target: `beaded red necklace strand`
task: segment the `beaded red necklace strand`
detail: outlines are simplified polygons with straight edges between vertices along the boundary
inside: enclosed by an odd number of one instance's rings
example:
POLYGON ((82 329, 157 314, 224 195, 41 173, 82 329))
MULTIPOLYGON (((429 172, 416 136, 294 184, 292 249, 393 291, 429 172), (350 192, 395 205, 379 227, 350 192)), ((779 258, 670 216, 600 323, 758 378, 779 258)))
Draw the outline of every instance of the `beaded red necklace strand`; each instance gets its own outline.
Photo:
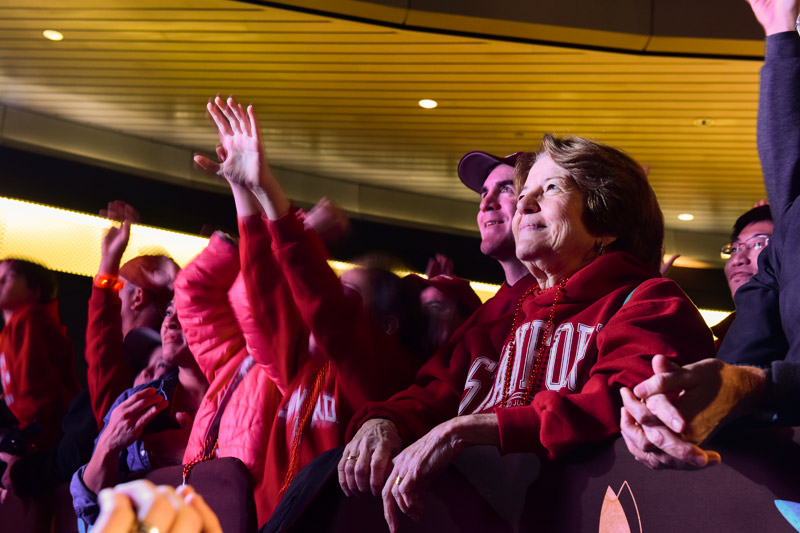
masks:
MULTIPOLYGON (((214 445, 209 452, 205 455, 200 454, 200 455, 183 466, 182 475, 182 485, 186 484, 190 473, 194 467, 199 463, 210 459, 214 457, 218 449, 218 437, 215 437, 214 445)), ((205 449, 210 443, 210 436, 206 443, 205 449)))
POLYGON ((297 415, 297 428, 295 432, 290 452, 289 464, 285 473, 283 482, 279 492, 281 498, 291 483, 296 473, 300 450, 299 450, 303 432, 306 426, 311 421, 317 398, 320 394, 330 366, 330 362, 326 362, 319 370, 316 376, 314 385, 312 389, 304 399, 301 407, 297 415))
MULTIPOLYGON (((521 405, 529 405, 531 394, 534 389, 534 383, 539 379, 539 370, 546 356, 544 352, 552 346, 546 344, 553 330, 556 309, 564 288, 569 278, 564 278, 557 286, 555 295, 542 338, 536 349, 535 361, 524 392, 521 405)), ((511 338, 509 342, 509 360, 505 372, 501 407, 507 407, 515 359, 517 330, 520 326, 519 321, 523 304, 526 298, 535 292, 540 291, 539 286, 535 285, 524 292, 516 306, 511 329, 511 338)))

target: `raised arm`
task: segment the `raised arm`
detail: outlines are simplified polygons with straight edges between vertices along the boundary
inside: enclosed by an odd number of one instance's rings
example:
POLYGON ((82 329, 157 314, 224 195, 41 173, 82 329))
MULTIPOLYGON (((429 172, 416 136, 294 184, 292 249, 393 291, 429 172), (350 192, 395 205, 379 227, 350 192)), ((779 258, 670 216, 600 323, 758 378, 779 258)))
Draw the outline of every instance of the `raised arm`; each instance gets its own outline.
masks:
POLYGON ((208 103, 208 110, 217 127, 220 138, 217 161, 200 154, 195 155, 195 161, 202 169, 222 176, 229 182, 236 206, 240 233, 239 254, 249 312, 239 323, 255 362, 265 366, 282 393, 296 374, 298 353, 303 351, 308 336, 282 274, 272 255, 270 235, 262 218, 263 208, 250 188, 260 191, 259 185, 261 173, 269 171, 254 113, 249 109, 250 115, 230 98, 230 106, 219 97, 208 103))
POLYGON ((800 39, 795 28, 800 5, 797 0, 748 0, 767 37, 765 65, 762 69, 758 117, 758 144, 763 173, 776 230, 780 231, 785 213, 800 193, 800 137, 800 101, 797 97, 800 92, 800 39))
POLYGON ((239 256, 237 247, 220 233, 215 233, 211 238, 207 247, 181 271, 175 282, 175 293, 174 300, 189 347, 209 383, 213 382, 217 371, 225 365, 231 357, 241 352, 244 347, 244 339, 227 294, 239 273, 239 256))
POLYGON ((121 300, 114 282, 118 279, 121 259, 128 245, 131 223, 138 222, 139 216, 135 209, 122 202, 116 201, 108 204, 108 209, 101 211, 102 215, 119 222, 120 226, 113 226, 108 229, 101 243, 101 261, 88 306, 85 356, 87 364, 87 382, 93 411, 98 428, 102 427, 103 418, 117 397, 133 384, 134 372, 126 358, 123 343, 123 326, 121 316, 121 300))

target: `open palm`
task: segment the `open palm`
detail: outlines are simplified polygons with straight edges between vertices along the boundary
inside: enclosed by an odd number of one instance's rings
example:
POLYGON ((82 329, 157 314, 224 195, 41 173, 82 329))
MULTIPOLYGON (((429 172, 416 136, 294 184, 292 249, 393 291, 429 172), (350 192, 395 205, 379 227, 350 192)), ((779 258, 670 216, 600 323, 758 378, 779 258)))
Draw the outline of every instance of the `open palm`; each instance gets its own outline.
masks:
POLYGON ((231 183, 241 185, 251 189, 256 188, 259 184, 259 177, 267 163, 263 151, 258 124, 253 107, 249 106, 246 111, 232 96, 226 101, 218 96, 207 104, 207 108, 218 129, 221 142, 217 150, 218 162, 200 154, 195 155, 194 161, 203 169, 223 177, 231 183))

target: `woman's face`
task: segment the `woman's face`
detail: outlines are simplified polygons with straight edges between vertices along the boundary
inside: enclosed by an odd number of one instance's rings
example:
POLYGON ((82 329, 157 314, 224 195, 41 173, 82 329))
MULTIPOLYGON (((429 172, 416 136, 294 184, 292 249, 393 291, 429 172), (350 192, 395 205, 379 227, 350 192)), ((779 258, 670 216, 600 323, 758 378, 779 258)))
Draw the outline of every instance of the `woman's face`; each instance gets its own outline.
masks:
POLYGON ((174 303, 171 302, 167 308, 161 328, 162 348, 162 358, 167 364, 180 366, 185 363, 187 357, 191 358, 192 356, 190 351, 175 309, 174 303))
POLYGON ((582 220, 585 202, 583 196, 568 176, 568 172, 554 162, 549 155, 540 156, 531 169, 522 190, 518 194, 517 210, 514 216, 512 227, 516 243, 516 255, 530 270, 532 265, 541 270, 554 272, 565 271, 572 273, 596 256, 598 239, 589 233, 582 220))

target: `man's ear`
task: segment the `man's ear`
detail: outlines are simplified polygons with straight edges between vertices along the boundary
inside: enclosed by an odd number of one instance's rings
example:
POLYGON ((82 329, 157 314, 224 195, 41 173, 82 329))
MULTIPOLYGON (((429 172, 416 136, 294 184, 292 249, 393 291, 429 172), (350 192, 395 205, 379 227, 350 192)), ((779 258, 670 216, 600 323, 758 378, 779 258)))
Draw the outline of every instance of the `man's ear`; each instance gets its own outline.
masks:
POLYGON ((388 315, 384 321, 383 325, 383 329, 386 334, 390 336, 396 334, 399 329, 399 319, 394 315, 388 315))
POLYGON ((137 310, 141 309, 150 304, 150 299, 148 293, 140 287, 137 286, 134 290, 131 300, 131 310, 137 310))

